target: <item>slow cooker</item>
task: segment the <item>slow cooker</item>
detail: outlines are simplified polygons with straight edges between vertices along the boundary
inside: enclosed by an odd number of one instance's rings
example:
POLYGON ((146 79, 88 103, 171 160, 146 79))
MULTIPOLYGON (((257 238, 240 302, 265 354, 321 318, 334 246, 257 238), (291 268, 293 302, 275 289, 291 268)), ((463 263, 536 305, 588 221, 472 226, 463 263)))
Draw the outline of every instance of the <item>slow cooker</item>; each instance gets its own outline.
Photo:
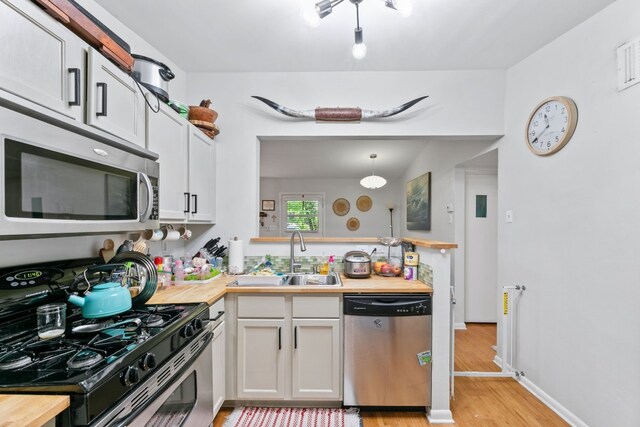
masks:
POLYGON ((368 278, 371 274, 371 258, 369 254, 363 251, 350 251, 345 254, 343 262, 344 264, 344 275, 350 278, 368 278))
POLYGON ((133 54, 134 62, 131 76, 165 103, 169 101, 168 84, 175 76, 168 66, 161 62, 145 56, 133 54))

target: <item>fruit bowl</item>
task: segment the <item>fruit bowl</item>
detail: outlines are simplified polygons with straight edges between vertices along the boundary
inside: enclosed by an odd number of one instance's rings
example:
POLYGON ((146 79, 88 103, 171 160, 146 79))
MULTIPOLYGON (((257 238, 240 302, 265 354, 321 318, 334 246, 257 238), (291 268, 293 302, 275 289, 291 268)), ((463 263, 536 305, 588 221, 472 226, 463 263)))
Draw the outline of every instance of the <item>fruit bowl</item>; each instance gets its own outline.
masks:
POLYGON ((400 273, 396 274, 392 272, 388 273, 386 273, 378 272, 374 274, 376 274, 380 276, 387 277, 395 277, 400 276, 400 273))

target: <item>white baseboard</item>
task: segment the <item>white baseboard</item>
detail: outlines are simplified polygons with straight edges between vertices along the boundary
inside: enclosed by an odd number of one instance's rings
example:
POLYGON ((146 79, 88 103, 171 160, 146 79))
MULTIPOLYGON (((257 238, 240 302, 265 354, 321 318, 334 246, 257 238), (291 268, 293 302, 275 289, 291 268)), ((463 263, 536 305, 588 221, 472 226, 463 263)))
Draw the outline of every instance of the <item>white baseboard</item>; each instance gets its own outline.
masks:
POLYGON ((502 359, 497 354, 495 357, 494 355, 493 363, 497 365, 498 367, 502 368, 502 359))
POLYGON ((519 383, 568 423, 575 427, 588 427, 588 425, 565 407, 525 377, 520 377, 519 383))
POLYGON ((427 416, 428 422, 431 424, 455 424, 452 414, 450 410, 430 410, 427 416))
POLYGON ((457 330, 467 330, 466 323, 462 322, 456 322, 458 323, 454 323, 454 329, 457 330))

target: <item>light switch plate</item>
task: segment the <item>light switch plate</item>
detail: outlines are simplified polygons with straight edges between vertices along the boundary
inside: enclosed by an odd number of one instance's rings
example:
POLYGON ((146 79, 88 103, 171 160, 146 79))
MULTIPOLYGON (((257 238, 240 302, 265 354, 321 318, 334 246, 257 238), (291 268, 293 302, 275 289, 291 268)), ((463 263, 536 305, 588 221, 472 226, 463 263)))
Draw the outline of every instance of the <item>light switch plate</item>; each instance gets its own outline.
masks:
POLYGON ((509 223, 513 223, 513 211, 511 210, 507 210, 506 213, 506 222, 509 223))

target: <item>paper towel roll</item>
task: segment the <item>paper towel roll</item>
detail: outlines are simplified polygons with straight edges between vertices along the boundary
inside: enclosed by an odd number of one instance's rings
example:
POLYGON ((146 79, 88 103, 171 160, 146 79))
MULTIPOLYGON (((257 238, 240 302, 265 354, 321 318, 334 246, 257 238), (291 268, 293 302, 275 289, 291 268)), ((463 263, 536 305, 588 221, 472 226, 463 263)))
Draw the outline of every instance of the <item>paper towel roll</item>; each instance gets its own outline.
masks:
POLYGON ((229 248, 228 263, 229 273, 234 274, 239 274, 243 273, 244 269, 243 240, 229 240, 228 247, 229 248))

